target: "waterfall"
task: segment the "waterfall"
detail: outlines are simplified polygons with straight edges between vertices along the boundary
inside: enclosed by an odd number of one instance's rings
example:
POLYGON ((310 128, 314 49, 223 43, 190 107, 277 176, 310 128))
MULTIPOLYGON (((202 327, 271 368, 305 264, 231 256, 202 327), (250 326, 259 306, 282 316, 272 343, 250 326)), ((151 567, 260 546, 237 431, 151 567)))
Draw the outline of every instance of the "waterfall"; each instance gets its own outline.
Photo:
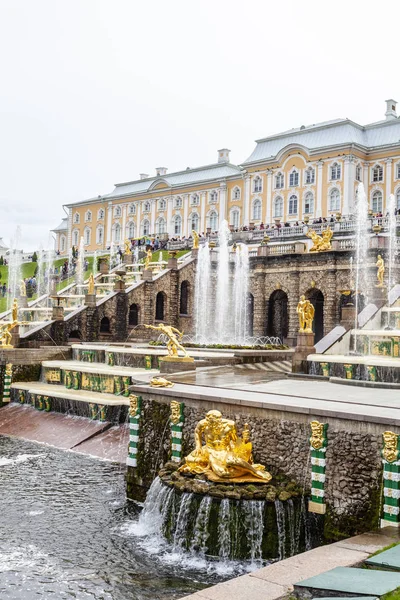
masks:
POLYGON ((277 525, 278 539, 278 554, 279 560, 283 560, 286 556, 286 550, 285 546, 286 536, 285 510, 282 501, 276 499, 275 504, 277 525))
POLYGON ((195 283, 195 313, 196 335, 197 339, 201 340, 205 340, 208 334, 208 320, 210 312, 209 310, 210 276, 210 251, 208 243, 199 247, 195 283))
MULTIPOLYGON (((396 250, 396 216, 395 212, 396 208, 396 203, 394 194, 390 194, 388 202, 388 219, 389 241, 389 261, 388 284, 388 296, 395 283, 393 276, 395 264, 396 250)), ((388 299, 389 302, 389 296, 388 299)))
POLYGON ((211 508, 212 500, 212 496, 204 496, 199 507, 194 528, 194 536, 190 546, 190 550, 204 556, 206 552, 207 548, 206 544, 209 536, 208 526, 211 508))
POLYGON ((15 298, 19 297, 19 287, 22 276, 21 270, 22 258, 22 254, 20 249, 21 241, 21 228, 17 226, 14 238, 11 241, 10 253, 8 257, 8 288, 10 292, 7 297, 7 308, 10 309, 15 298))
POLYGON ((230 505, 229 499, 222 499, 220 505, 218 517, 218 536, 220 544, 219 554, 220 558, 225 560, 229 558, 231 553, 231 532, 230 528, 231 524, 230 505))
MULTIPOLYGON (((84 238, 82 237, 80 238, 79 251, 77 263, 77 275, 76 279, 77 283, 77 288, 79 288, 83 283, 84 281, 84 238)), ((78 294, 80 290, 78 289, 78 294)))
POLYGON ((175 532, 173 538, 173 551, 184 549, 186 547, 187 537, 188 522, 191 515, 191 504, 193 497, 193 493, 184 493, 181 498, 179 510, 176 522, 175 532))
POLYGON ((167 513, 164 509, 170 505, 169 501, 173 496, 174 492, 173 488, 169 488, 162 484, 161 480, 157 477, 153 482, 147 494, 145 505, 140 515, 138 525, 142 535, 157 534, 161 534, 165 518, 167 513))
POLYGON ((231 334, 230 319, 231 314, 230 309, 230 303, 231 295, 229 291, 230 283, 230 273, 229 252, 228 243, 230 234, 227 222, 225 219, 221 224, 219 231, 219 246, 217 275, 215 313, 215 331, 218 342, 227 342, 231 334))
MULTIPOLYGON (((368 289, 367 276, 367 257, 369 236, 368 233, 369 224, 368 217, 368 201, 364 189, 363 183, 359 183, 357 191, 356 207, 356 244, 355 269, 356 273, 355 290, 356 297, 355 298, 355 331, 358 327, 359 295, 361 292, 366 296, 368 289)), ((354 352, 357 352, 357 333, 354 336, 354 352)))
POLYGON ((261 561, 262 557, 262 544, 264 528, 264 501, 258 500, 260 501, 252 500, 243 502, 243 509, 245 517, 244 517, 250 548, 250 554, 251 562, 261 561))
POLYGON ((234 339, 234 343, 244 344, 249 333, 248 294, 249 262, 249 255, 247 246, 242 244, 237 247, 236 256, 236 263, 235 267, 233 289, 234 311, 234 330, 235 334, 234 339))

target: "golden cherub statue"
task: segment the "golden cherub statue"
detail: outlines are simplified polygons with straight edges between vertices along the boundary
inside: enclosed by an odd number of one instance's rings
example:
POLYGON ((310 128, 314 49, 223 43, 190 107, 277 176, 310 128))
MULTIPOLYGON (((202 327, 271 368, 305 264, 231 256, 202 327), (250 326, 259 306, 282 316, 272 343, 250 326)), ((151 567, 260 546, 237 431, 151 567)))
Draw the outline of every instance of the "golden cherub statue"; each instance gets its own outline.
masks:
POLYGON ((193 244, 193 249, 198 249, 199 247, 199 234, 194 230, 192 230, 193 244))
POLYGON ((170 388, 174 386, 174 383, 173 383, 162 377, 153 377, 150 381, 149 383, 150 387, 166 387, 170 388))
POLYGON ((390 431, 385 431, 383 434, 384 447, 382 451, 382 455, 385 460, 390 463, 398 460, 399 455, 398 444, 398 434, 390 431))
POLYGON ((314 307, 310 301, 305 299, 305 295, 302 295, 296 309, 297 314, 299 315, 299 319, 300 325, 299 332, 312 333, 312 324, 314 317, 315 311, 314 307))
POLYGON ((376 284, 376 287, 385 287, 384 285, 384 281, 385 265, 384 260, 381 255, 378 255, 376 266, 378 269, 377 274, 378 284, 376 284))
POLYGON ((22 279, 20 282, 19 288, 20 290, 20 296, 22 297, 26 297, 26 285, 24 280, 22 279))
POLYGON ((324 251, 331 250, 331 240, 333 236, 333 231, 328 227, 323 231, 321 236, 317 234, 314 230, 310 229, 306 234, 312 241, 314 245, 310 248, 310 252, 319 252, 324 251))
POLYGON ((150 262, 152 257, 152 250, 149 248, 146 253, 145 264, 145 269, 146 271, 149 267, 150 262))
POLYGON ((94 295, 95 293, 95 282, 94 277, 92 272, 89 277, 88 284, 88 295, 94 295))
POLYGON ((195 448, 185 459, 185 464, 179 468, 179 472, 205 475, 210 481, 226 481, 241 478, 241 481, 268 482, 273 478, 265 469, 264 465, 253 464, 252 447, 248 425, 245 424, 242 437, 238 436, 235 421, 222 418, 222 414, 217 410, 210 410, 206 415, 197 425, 195 431, 195 448), (204 437, 204 445, 201 444, 204 437))
POLYGON ((150 328, 160 332, 166 335, 169 339, 167 345, 167 349, 170 356, 174 357, 178 357, 178 350, 181 350, 184 354, 185 358, 189 356, 185 348, 181 345, 180 341, 183 336, 183 332, 181 332, 177 329, 171 326, 167 325, 161 323, 161 324, 157 326, 149 325, 145 325, 146 328, 150 328))
POLYGON ((14 348, 11 344, 12 337, 11 332, 17 325, 28 324, 28 322, 24 321, 18 321, 18 306, 17 299, 14 299, 12 308, 11 313, 11 321, 0 323, 0 347, 5 348, 14 348))
POLYGON ((126 239, 124 243, 125 247, 124 254, 126 255, 130 255, 132 254, 131 249, 131 241, 128 239, 126 239))

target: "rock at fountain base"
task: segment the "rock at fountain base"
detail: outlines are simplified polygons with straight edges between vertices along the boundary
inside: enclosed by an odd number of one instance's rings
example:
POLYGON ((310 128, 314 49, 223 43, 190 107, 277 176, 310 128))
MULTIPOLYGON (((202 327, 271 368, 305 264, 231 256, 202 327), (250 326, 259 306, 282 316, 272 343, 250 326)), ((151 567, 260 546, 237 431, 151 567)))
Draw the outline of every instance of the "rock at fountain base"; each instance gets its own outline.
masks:
POLYGON ((193 357, 182 357, 164 356, 160 361, 160 373, 170 373, 184 371, 192 371, 196 369, 193 357))
POLYGON ((255 476, 250 475, 237 477, 233 478, 221 478, 216 475, 212 472, 205 474, 208 480, 214 483, 227 484, 242 484, 249 483, 260 484, 264 484, 264 485, 269 483, 269 481, 255 476))
POLYGON ((308 368, 307 357, 309 355, 315 353, 314 342, 314 333, 303 332, 299 332, 297 336, 297 345, 293 356, 292 367, 292 372, 299 373, 306 373, 308 368))

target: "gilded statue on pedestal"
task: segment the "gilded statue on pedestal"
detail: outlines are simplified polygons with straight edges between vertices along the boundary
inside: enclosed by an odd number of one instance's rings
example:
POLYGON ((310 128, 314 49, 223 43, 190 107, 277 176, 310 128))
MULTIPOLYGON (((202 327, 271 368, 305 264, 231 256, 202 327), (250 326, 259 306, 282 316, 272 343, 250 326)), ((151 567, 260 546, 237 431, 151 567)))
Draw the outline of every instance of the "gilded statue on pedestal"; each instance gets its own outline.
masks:
POLYGON ((146 253, 145 264, 144 270, 145 269, 146 271, 149 267, 151 261, 152 255, 152 250, 150 249, 148 249, 146 253))
POLYGON ((296 311, 299 316, 299 321, 300 325, 299 332, 302 333, 312 333, 312 324, 314 317, 315 311, 314 307, 310 301, 305 299, 305 295, 302 295, 296 309, 296 311))
POLYGON ((199 234, 194 230, 192 230, 193 244, 193 249, 198 249, 199 247, 199 234))
POLYGON ((384 446, 382 451, 382 455, 385 460, 390 463, 397 461, 399 457, 398 441, 399 437, 397 434, 391 431, 385 431, 383 434, 383 440, 384 446))
POLYGON ((126 239, 124 243, 125 247, 124 254, 126 255, 130 255, 132 254, 131 249, 131 241, 128 239, 126 239))
POLYGON ((263 465, 253 464, 252 451, 252 445, 248 425, 245 424, 241 439, 238 435, 235 422, 231 420, 222 418, 222 414, 217 410, 211 410, 206 415, 197 425, 195 431, 195 449, 185 459, 185 464, 180 467, 179 471, 183 473, 204 475, 211 481, 235 481, 269 482, 272 477, 265 469, 263 465), (204 437, 204 445, 201 444, 204 437))
POLYGON ((18 321, 18 304, 16 298, 14 300, 11 312, 11 321, 2 323, 0 323, 0 347, 5 348, 14 348, 11 344, 12 336, 11 331, 19 325, 23 325, 28 323, 25 321, 18 321))
POLYGON ((376 287, 385 287, 384 285, 384 281, 385 265, 384 260, 381 255, 378 255, 376 266, 378 269, 377 274, 378 284, 376 284, 376 287))
POLYGON ((95 282, 94 277, 92 272, 89 277, 88 284, 88 295, 94 295, 95 293, 95 282))
POLYGON ((183 332, 180 332, 177 328, 160 323, 162 324, 155 326, 149 325, 145 325, 146 328, 150 328, 160 332, 166 335, 169 339, 167 344, 167 348, 168 352, 171 357, 179 358, 178 351, 179 350, 183 351, 184 357, 189 357, 187 352, 180 342, 183 336, 183 332))
POLYGON ((309 230, 306 235, 312 240, 313 244, 314 245, 310 248, 310 252, 319 252, 324 251, 331 250, 331 240, 333 236, 333 232, 329 227, 323 231, 321 236, 317 234, 314 230, 309 230))
POLYGON ((20 283, 20 287, 19 285, 20 291, 20 296, 22 297, 26 297, 26 285, 24 280, 21 280, 20 283))

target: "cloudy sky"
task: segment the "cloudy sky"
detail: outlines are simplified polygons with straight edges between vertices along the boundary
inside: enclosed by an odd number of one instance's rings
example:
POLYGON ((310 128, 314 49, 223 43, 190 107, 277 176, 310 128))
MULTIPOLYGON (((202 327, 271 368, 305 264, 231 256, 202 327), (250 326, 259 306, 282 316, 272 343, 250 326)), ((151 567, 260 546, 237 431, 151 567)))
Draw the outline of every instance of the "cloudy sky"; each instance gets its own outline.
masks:
POLYGON ((310 0, 274 2, 263 0, 0 0, 0 236, 8 243, 19 223, 25 250, 48 245, 49 229, 58 225, 64 215, 62 205, 112 191, 114 183, 137 179, 140 172, 153 174, 157 166, 166 166, 171 171, 216 162, 216 150, 224 146, 232 149, 231 162, 241 163, 251 153, 256 139, 282 130, 345 116, 363 124, 384 118, 385 98, 400 99, 400 81, 398 75, 398 6, 364 0, 337 0, 333 3, 310 0))

